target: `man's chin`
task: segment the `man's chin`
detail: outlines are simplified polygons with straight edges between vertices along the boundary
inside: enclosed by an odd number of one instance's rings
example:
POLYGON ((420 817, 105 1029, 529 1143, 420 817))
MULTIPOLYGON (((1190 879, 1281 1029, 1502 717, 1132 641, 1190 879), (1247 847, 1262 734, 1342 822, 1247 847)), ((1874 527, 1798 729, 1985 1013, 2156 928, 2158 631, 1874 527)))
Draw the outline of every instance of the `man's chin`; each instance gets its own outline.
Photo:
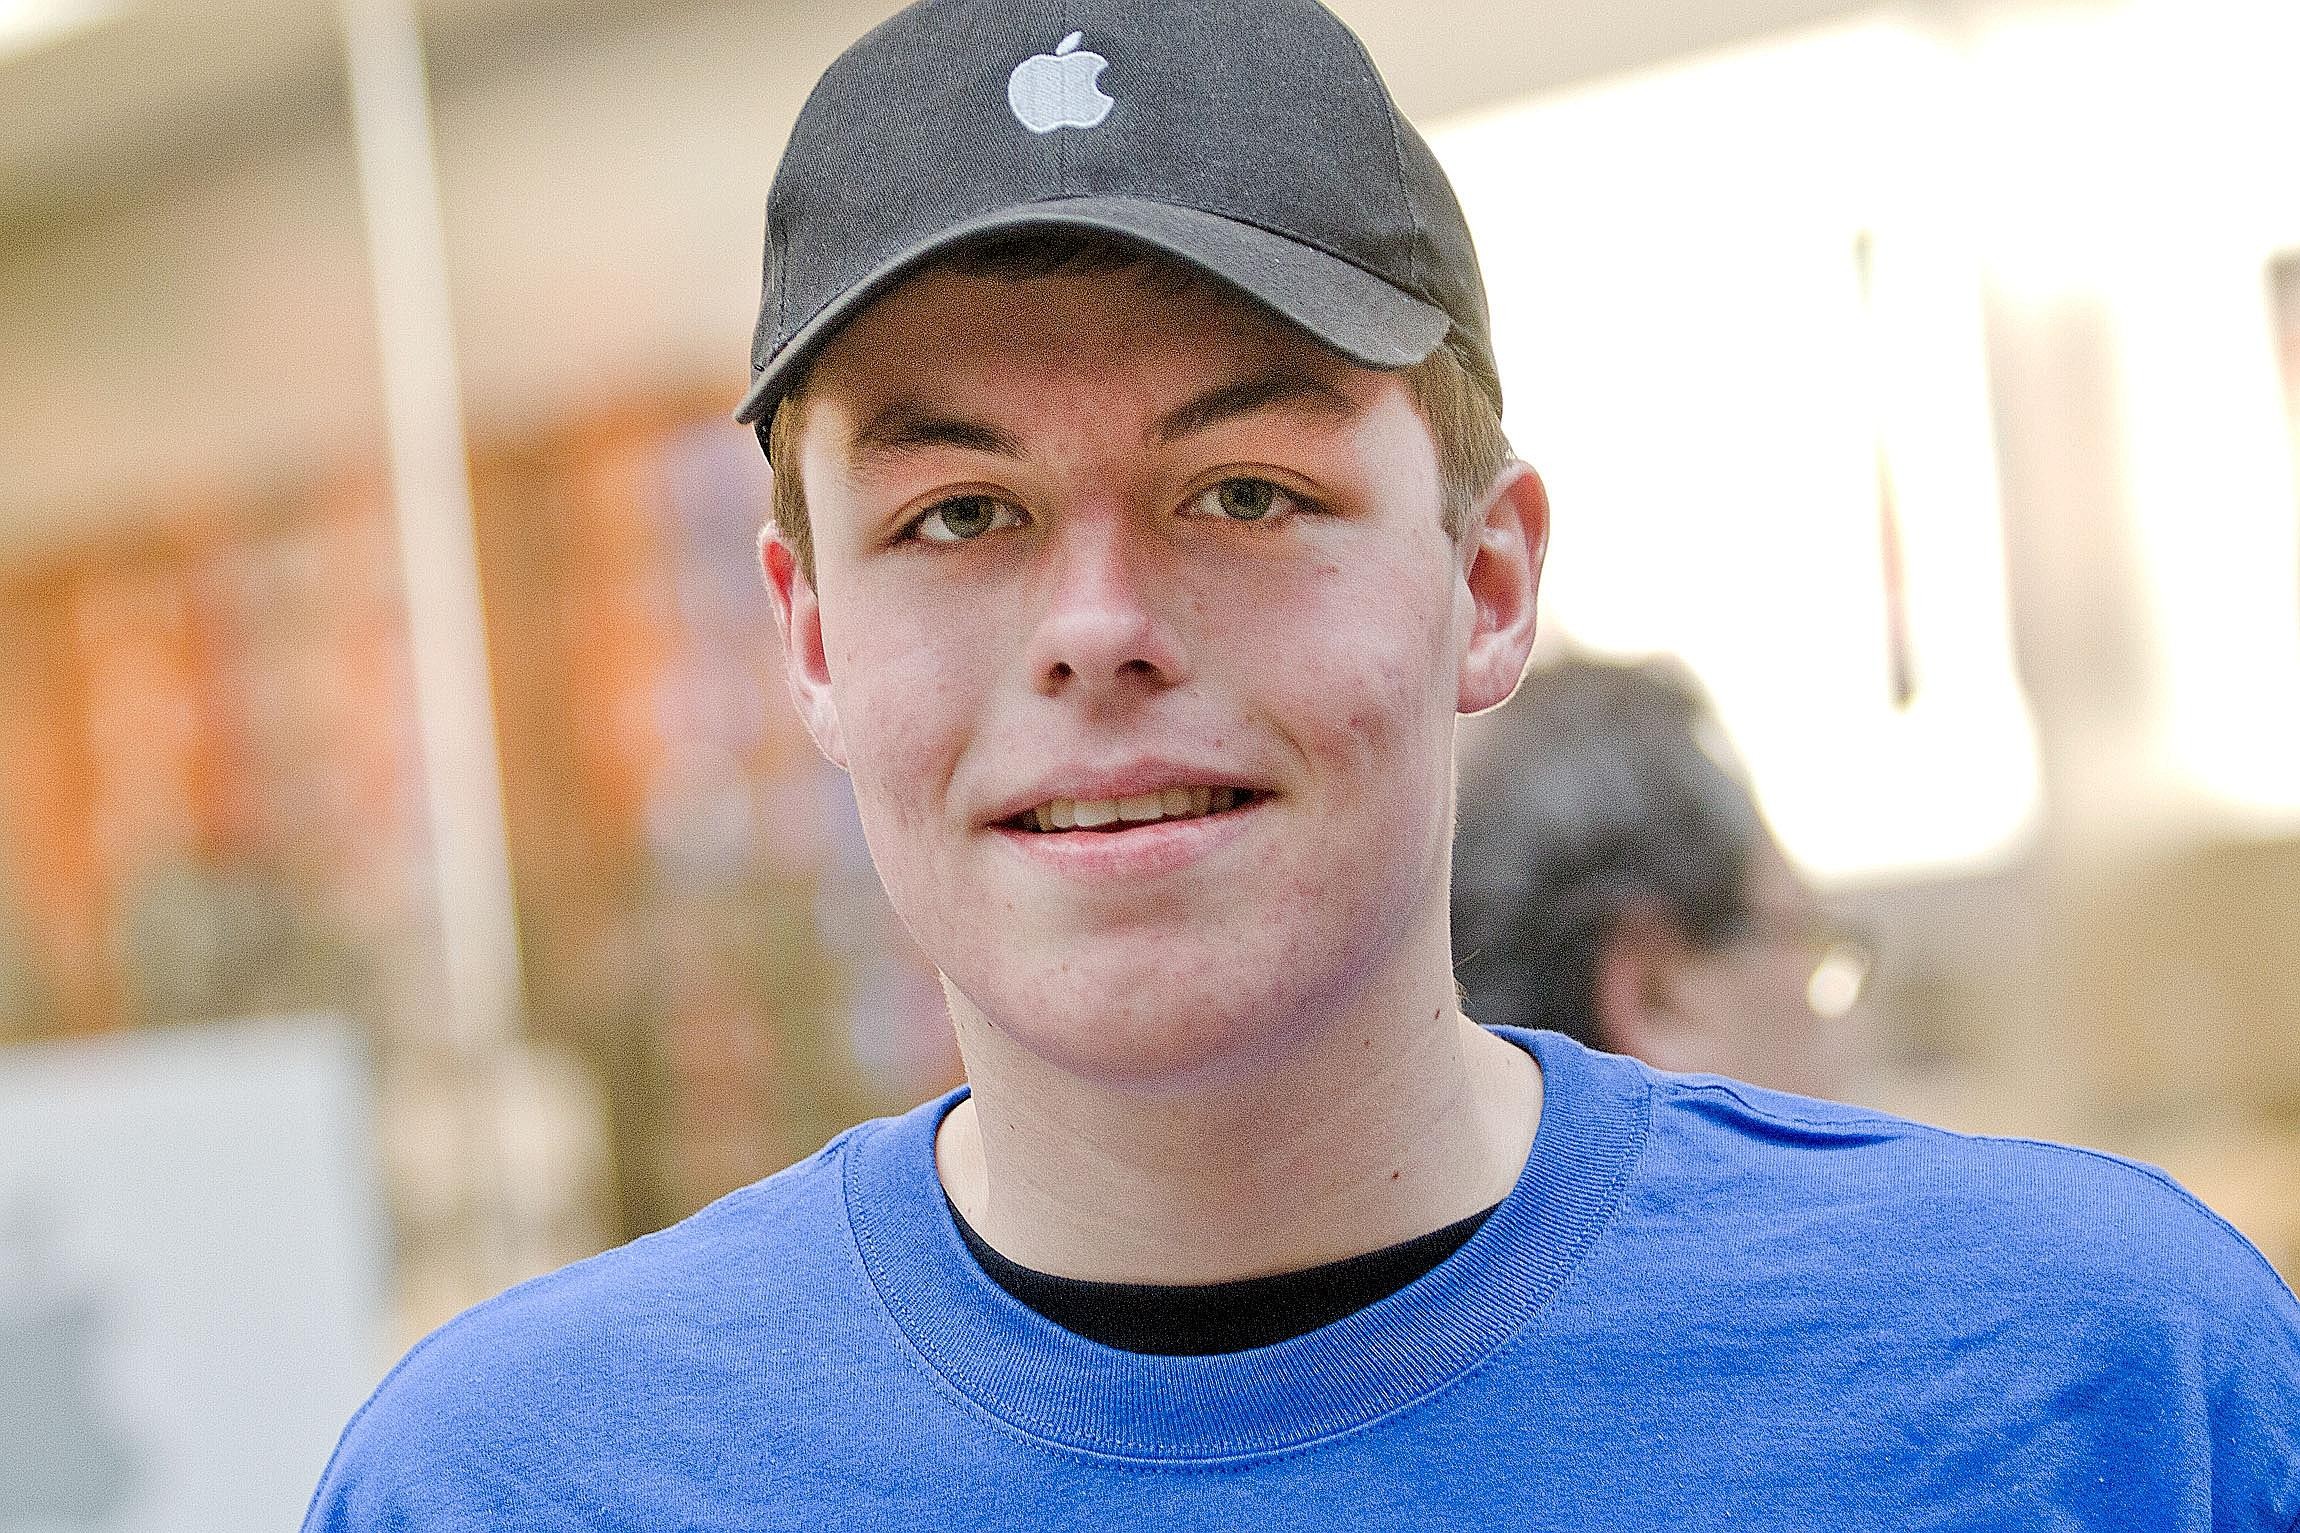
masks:
POLYGON ((1014 1040, 1044 1063, 1084 1086, 1109 1093, 1146 1099, 1202 1097, 1245 1086, 1266 1073, 1264 1065, 1272 1052, 1266 1039, 1205 1029, 1186 1033, 1178 1029, 1162 1034, 1140 1034, 1118 1037, 1098 1031, 1088 1035, 1044 1033, 1032 1038, 1014 1040))
POLYGON ((1262 1073, 1285 1054, 1288 1039, 1298 1041, 1301 1027, 1282 998, 1266 995, 1246 1005, 1234 990, 1220 991, 1167 971, 1154 975, 1087 975, 1072 966, 1052 986, 1011 991, 975 1008, 1005 1046, 1019 1049, 1040 1065, 1099 1090, 1154 1097, 1197 1094, 1243 1084, 1262 1073))

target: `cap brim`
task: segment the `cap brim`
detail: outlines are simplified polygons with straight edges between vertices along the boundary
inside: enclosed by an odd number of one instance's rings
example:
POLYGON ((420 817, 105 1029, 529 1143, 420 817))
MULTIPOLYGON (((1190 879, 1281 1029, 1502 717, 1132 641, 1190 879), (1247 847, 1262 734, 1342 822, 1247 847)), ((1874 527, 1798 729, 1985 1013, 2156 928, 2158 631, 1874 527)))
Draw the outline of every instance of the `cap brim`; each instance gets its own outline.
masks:
POLYGON ((1410 366, 1426 358, 1445 338, 1451 325, 1446 313, 1345 260, 1276 233, 1199 210, 1134 197, 1102 196, 1046 200, 1002 208, 947 228, 884 263, 810 317, 758 374, 735 416, 750 425, 767 417, 813 356, 840 327, 918 267, 956 245, 991 234, 1034 229, 1083 229, 1120 236, 1171 255, 1217 279, 1357 363, 1386 370, 1410 366))

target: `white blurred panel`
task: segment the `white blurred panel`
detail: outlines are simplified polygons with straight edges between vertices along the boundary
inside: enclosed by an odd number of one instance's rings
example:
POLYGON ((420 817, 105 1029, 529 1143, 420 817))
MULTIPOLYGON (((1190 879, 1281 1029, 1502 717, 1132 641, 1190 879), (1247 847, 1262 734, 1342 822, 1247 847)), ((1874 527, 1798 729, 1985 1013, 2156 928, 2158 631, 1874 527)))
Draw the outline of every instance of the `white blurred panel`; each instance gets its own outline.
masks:
POLYGON ((2147 0, 2119 19, 2105 44, 2110 78, 2147 84, 2100 124, 2100 136, 2132 168, 2115 203, 2125 220, 2112 239, 2108 287, 2119 322, 2132 506, 2160 672, 2159 768, 2170 786, 2225 814, 2271 828, 2300 826, 2300 500, 2269 304, 2268 268, 2278 253, 2300 251, 2300 7, 2289 0, 2147 0))
POLYGON ((375 1379, 387 1275, 364 1068, 347 1028, 317 1021, 194 1027, 0 1051, 0 1459, 0 1525, 14 1533, 228 1533, 295 1527, 340 1429, 375 1379))
POLYGON ((1785 848, 1823 879, 1980 864, 2005 856, 2033 822, 2038 796, 2035 738, 2013 674, 1974 247, 1956 183, 1962 71, 1955 53, 1902 26, 1870 25, 1733 54, 1461 124, 1434 136, 1476 233, 1492 299, 1513 442, 1548 477, 1556 510, 1544 618, 1594 650, 1681 653, 1711 689, 1785 848), (1907 692, 1895 688, 1879 453, 1899 525, 1907 692), (1872 257, 1867 299, 1855 250, 1866 234, 1872 257))

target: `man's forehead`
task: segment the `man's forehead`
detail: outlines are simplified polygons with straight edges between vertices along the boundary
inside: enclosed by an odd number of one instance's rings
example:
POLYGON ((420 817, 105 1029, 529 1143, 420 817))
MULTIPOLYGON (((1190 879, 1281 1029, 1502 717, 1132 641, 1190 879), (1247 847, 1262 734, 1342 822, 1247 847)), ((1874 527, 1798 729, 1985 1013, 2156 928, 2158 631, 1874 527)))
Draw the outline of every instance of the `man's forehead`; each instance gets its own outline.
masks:
POLYGON ((1000 453, 1018 451, 1016 438, 1065 385, 1090 384, 1093 407, 1110 418, 1137 417, 1150 445, 1165 444, 1236 417, 1276 409, 1336 422, 1362 409, 1377 374, 1357 366, 1275 317, 1203 281, 1183 288, 1128 270, 1014 279, 932 271, 879 300, 826 349, 807 384, 808 403, 833 406, 823 413, 848 457, 859 460, 930 444, 1000 453))
MULTIPOLYGON (((1023 432, 998 424, 997 413, 980 413, 986 404, 1014 406, 1014 401, 988 401, 961 388, 895 396, 867 413, 848 411, 840 415, 844 452, 852 466, 869 466, 940 446, 1000 456, 1021 458, 1027 450, 1023 432)), ((1142 445, 1149 448, 1169 446, 1201 432, 1244 417, 1282 410, 1315 422, 1339 424, 1357 415, 1362 403, 1315 373, 1278 362, 1207 385, 1169 408, 1147 416, 1141 422, 1142 445)))

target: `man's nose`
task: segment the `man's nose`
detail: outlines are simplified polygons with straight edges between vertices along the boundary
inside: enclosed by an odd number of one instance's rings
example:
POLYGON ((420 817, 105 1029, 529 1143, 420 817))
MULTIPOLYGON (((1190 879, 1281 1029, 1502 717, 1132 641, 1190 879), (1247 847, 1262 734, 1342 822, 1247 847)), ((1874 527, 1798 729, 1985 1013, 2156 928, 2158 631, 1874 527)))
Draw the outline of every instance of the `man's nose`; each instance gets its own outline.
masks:
POLYGON ((1044 609, 1031 641, 1030 664, 1038 689, 1049 696, 1068 693, 1084 701, 1170 687, 1183 680, 1183 650, 1166 616, 1160 554, 1151 535, 1121 516, 1092 514, 1069 518, 1054 536, 1044 609))

